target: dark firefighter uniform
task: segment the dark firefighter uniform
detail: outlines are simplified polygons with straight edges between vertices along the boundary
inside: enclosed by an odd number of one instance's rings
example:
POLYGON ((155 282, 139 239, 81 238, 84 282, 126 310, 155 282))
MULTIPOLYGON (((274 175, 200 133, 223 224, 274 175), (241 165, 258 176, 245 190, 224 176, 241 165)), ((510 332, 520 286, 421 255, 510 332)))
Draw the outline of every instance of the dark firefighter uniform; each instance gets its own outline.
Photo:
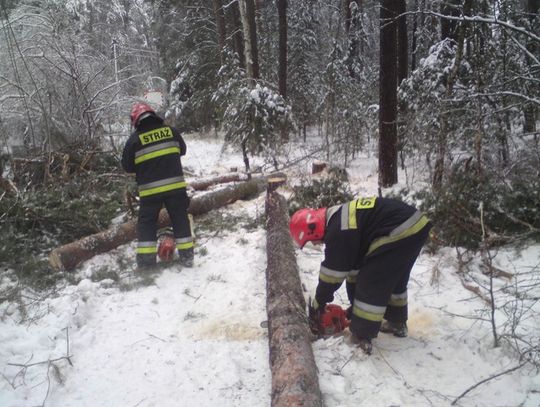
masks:
POLYGON ((352 313, 350 331, 360 338, 372 338, 377 336, 383 318, 391 322, 407 322, 407 286, 411 269, 427 238, 431 225, 427 217, 413 207, 396 200, 385 198, 360 198, 342 205, 328 208, 326 215, 327 226, 324 238, 325 250, 325 257, 321 265, 315 299, 318 306, 322 306, 333 301, 335 292, 346 279, 347 293, 352 306, 352 313))
POLYGON ((122 167, 128 172, 136 174, 140 204, 137 232, 138 233, 137 262, 138 266, 150 266, 156 264, 157 242, 157 223, 159 212, 164 205, 167 210, 172 225, 180 260, 186 254, 193 258, 193 240, 187 210, 189 203, 180 157, 186 154, 186 145, 179 132, 175 128, 164 125, 163 120, 155 115, 140 122, 128 140, 124 148, 122 158, 122 167))

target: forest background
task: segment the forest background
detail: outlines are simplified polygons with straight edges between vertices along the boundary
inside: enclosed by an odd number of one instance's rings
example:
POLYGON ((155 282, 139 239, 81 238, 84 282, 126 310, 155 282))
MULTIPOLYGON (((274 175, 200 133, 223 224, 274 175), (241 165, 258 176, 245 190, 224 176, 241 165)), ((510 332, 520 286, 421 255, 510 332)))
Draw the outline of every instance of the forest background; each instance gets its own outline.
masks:
MULTIPOLYGON (((538 123, 540 99, 540 1, 466 0, 432 1, 308 0, 74 1, 1 1, 0 15, 0 141, 2 148, 0 163, 0 261, 3 277, 18 283, 0 291, 0 301, 17 299, 25 287, 46 290, 69 275, 50 269, 46 258, 52 248, 106 228, 119 215, 130 216, 129 198, 135 189, 133 179, 120 171, 118 160, 124 138, 130 132, 128 114, 134 100, 148 100, 174 125, 186 132, 199 132, 241 150, 246 174, 286 169, 311 156, 290 159, 285 148, 290 140, 307 141, 316 134, 328 163, 341 170, 374 140, 378 145, 380 191, 397 183, 398 168, 417 168, 409 177, 412 188, 393 192, 419 203, 435 222, 434 245, 456 247, 463 263, 479 254, 491 279, 498 274, 490 259, 502 245, 524 246, 540 237, 540 157, 538 123), (253 156, 262 159, 263 165, 252 167, 253 156)), ((305 185, 300 205, 327 205, 342 199, 343 176, 336 183, 305 185)), ((515 346, 523 356, 534 354, 538 363, 538 343, 515 346)), ((530 287, 517 287, 517 299, 536 302, 539 298, 529 295, 530 287)))

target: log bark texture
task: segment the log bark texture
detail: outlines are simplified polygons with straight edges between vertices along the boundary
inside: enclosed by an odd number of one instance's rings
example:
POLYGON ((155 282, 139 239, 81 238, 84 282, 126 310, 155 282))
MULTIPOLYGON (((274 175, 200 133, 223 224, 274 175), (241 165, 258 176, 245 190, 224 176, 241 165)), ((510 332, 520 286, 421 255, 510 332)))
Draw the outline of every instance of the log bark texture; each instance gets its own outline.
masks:
POLYGON ((197 191, 207 190, 209 187, 217 184, 233 182, 247 180, 247 175, 239 173, 235 173, 224 174, 213 177, 195 180, 187 182, 190 187, 197 191))
MULTIPOLYGON (((82 262, 89 259, 98 254, 109 251, 136 238, 136 219, 122 224, 114 226, 102 232, 97 233, 54 249, 49 256, 49 263, 54 269, 70 271, 82 262)), ((259 194, 266 189, 267 177, 258 177, 251 180, 228 186, 213 192, 209 192, 192 198, 188 210, 192 215, 200 215, 228 204, 240 199, 246 199, 259 194)), ((158 227, 164 227, 170 225, 170 220, 166 210, 161 210, 158 221, 158 227)))
POLYGON ((289 233, 287 207, 284 197, 274 191, 267 193, 266 204, 267 228, 267 268, 266 272, 267 282, 267 306, 270 354, 270 364, 272 375, 272 386, 271 403, 272 407, 323 406, 319 385, 317 370, 311 345, 311 338, 306 313, 306 305, 302 290, 293 244, 289 233))

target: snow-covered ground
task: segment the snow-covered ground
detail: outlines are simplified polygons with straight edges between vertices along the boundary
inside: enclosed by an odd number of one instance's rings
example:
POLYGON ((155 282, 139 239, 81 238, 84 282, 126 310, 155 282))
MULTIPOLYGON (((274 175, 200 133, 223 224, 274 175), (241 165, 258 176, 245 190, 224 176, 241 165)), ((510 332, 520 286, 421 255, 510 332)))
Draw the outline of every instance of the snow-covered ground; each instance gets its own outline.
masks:
MULTIPOLYGON (((271 387, 266 330, 260 324, 266 319, 265 278, 265 233, 261 219, 264 213, 264 195, 249 201, 239 201, 215 213, 225 221, 213 230, 197 227, 196 266, 187 270, 172 266, 159 272, 146 282, 134 277, 130 270, 118 268, 119 259, 133 259, 135 245, 131 243, 87 261, 76 272, 78 283, 59 287, 56 293, 36 301, 37 294, 28 292, 16 303, 0 303, 0 406, 205 406, 269 406, 271 387), (97 278, 106 271, 115 271, 118 281, 97 278)), ((313 342, 325 406, 445 406, 458 399, 456 406, 540 406, 540 375, 529 363, 511 372, 522 363, 507 345, 494 348, 487 305, 463 285, 457 270, 455 250, 443 249, 435 254, 422 253, 414 268, 409 288, 410 308, 409 337, 402 339, 381 333, 374 343, 374 354, 368 357, 348 343, 347 335, 313 342)), ((499 268, 515 275, 512 279, 496 278, 496 302, 500 307, 495 315, 502 331, 513 309, 513 321, 520 320, 518 333, 539 347, 540 307, 532 300, 513 304, 506 295, 515 286, 539 285, 539 245, 531 245, 521 251, 501 250, 494 261, 499 268)), ((187 135, 188 153, 183 165, 195 176, 227 172, 233 167, 243 168, 241 155, 222 148, 221 143, 187 135)), ((349 172, 354 190, 359 194, 375 194, 377 189, 376 157, 363 155, 351 163, 349 172)), ((314 293, 322 251, 309 245, 297 255, 306 298, 314 293)), ((485 284, 487 277, 477 270, 473 260, 470 273, 478 279, 471 284, 485 284)), ((336 302, 346 306, 344 286, 338 293, 336 302)), ((410 171, 399 176, 405 181, 414 182, 410 171)), ((528 295, 538 298, 540 289, 528 295)), ((309 167, 304 162, 297 172, 309 167)))

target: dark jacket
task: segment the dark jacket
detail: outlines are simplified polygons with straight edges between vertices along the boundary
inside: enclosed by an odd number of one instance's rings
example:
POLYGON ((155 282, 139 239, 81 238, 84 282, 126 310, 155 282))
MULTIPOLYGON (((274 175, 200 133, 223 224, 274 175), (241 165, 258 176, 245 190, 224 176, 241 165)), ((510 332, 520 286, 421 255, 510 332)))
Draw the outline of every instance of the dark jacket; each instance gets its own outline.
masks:
POLYGON ((158 117, 151 117, 143 120, 129 138, 124 148, 122 156, 122 166, 127 173, 135 173, 141 199, 166 196, 177 192, 181 190, 185 192, 186 184, 184 179, 180 157, 186 154, 186 145, 178 130, 164 124, 162 119, 158 117))
POLYGON ((318 290, 324 298, 332 295, 346 278, 354 280, 357 273, 368 259, 382 254, 399 245, 407 238, 417 233, 429 224, 429 220, 420 212, 413 207, 397 200, 385 198, 358 198, 360 199, 327 210, 327 224, 324 237, 325 249, 325 257, 321 265, 318 290))

